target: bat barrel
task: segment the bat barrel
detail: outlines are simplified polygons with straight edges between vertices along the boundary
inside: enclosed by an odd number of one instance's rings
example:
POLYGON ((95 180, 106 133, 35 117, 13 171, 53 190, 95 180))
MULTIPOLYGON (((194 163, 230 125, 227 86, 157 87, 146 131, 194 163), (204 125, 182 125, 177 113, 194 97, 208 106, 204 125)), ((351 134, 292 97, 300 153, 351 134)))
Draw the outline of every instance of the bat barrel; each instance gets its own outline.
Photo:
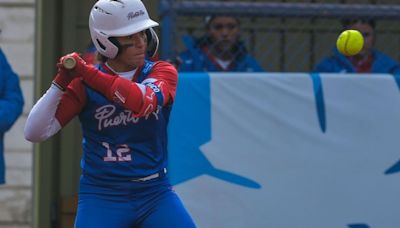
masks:
POLYGON ((62 63, 64 67, 65 68, 69 70, 73 69, 74 67, 75 69, 76 64, 76 60, 72 57, 67 57, 63 59, 63 63, 62 63))

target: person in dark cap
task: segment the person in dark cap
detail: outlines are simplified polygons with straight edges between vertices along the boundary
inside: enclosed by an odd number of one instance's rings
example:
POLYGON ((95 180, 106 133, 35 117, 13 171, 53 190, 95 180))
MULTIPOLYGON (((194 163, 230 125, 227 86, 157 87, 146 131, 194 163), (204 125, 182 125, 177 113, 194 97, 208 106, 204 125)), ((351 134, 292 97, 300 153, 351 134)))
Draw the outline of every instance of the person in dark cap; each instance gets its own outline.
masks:
POLYGON ((240 39, 240 20, 236 17, 225 15, 213 15, 205 18, 205 22, 206 34, 202 37, 198 39, 189 36, 185 36, 182 38, 187 49, 179 55, 178 71, 183 72, 227 72, 231 71, 236 72, 259 72, 264 71, 257 61, 248 53, 244 44, 240 39))

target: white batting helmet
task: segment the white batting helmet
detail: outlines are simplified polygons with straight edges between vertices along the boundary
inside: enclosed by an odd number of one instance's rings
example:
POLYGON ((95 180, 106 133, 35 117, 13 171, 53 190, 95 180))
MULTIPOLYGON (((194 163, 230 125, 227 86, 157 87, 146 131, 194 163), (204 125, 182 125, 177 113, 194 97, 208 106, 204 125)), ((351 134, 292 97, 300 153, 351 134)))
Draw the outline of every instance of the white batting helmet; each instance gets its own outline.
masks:
MULTIPOLYGON (((144 30, 151 29, 152 32, 146 31, 146 34, 156 35, 154 31, 151 28, 158 25, 158 23, 150 19, 147 11, 141 0, 100 0, 92 7, 89 19, 89 25, 91 38, 98 52, 106 57, 113 59, 117 56, 119 49, 119 45, 117 41, 109 38, 114 37, 118 37, 130 35, 144 30)), ((153 41, 159 39, 156 37, 148 37, 148 40, 153 41)))

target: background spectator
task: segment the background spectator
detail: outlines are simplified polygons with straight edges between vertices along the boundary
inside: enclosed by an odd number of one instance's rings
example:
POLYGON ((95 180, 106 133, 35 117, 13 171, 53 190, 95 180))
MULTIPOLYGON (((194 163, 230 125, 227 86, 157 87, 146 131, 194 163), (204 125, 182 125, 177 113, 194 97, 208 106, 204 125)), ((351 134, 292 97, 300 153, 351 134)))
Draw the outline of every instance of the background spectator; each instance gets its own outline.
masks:
POLYGON ((342 19, 343 30, 351 29, 360 31, 364 38, 364 46, 360 53, 354 56, 347 57, 342 54, 334 47, 332 55, 324 59, 316 66, 315 70, 319 72, 366 73, 400 73, 400 67, 398 63, 390 57, 375 49, 374 50, 375 36, 375 21, 371 19, 365 19, 359 18, 355 19, 342 19))
POLYGON ((4 148, 4 134, 10 129, 22 112, 24 101, 20 86, 18 77, 9 64, 6 57, 0 47, 0 184, 5 184, 5 171, 4 148))
POLYGON ((249 55, 243 42, 239 40, 240 34, 240 22, 238 18, 231 16, 221 15, 217 16, 213 15, 206 18, 206 32, 205 36, 198 39, 188 36, 184 36, 183 40, 187 50, 181 53, 179 56, 178 71, 185 71, 193 72, 200 71, 207 71, 212 72, 218 71, 259 72, 264 70, 261 67, 254 58, 249 55))

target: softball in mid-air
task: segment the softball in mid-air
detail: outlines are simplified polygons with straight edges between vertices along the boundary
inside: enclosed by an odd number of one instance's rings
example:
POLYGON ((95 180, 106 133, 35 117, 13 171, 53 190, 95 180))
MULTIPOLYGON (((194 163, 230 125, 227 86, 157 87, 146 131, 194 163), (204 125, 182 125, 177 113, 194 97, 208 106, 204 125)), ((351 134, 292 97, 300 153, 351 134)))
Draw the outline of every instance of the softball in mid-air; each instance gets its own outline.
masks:
POLYGON ((364 44, 364 40, 363 36, 359 31, 355 30, 344 30, 339 36, 336 43, 338 51, 347 56, 352 56, 358 54, 362 49, 364 44))

